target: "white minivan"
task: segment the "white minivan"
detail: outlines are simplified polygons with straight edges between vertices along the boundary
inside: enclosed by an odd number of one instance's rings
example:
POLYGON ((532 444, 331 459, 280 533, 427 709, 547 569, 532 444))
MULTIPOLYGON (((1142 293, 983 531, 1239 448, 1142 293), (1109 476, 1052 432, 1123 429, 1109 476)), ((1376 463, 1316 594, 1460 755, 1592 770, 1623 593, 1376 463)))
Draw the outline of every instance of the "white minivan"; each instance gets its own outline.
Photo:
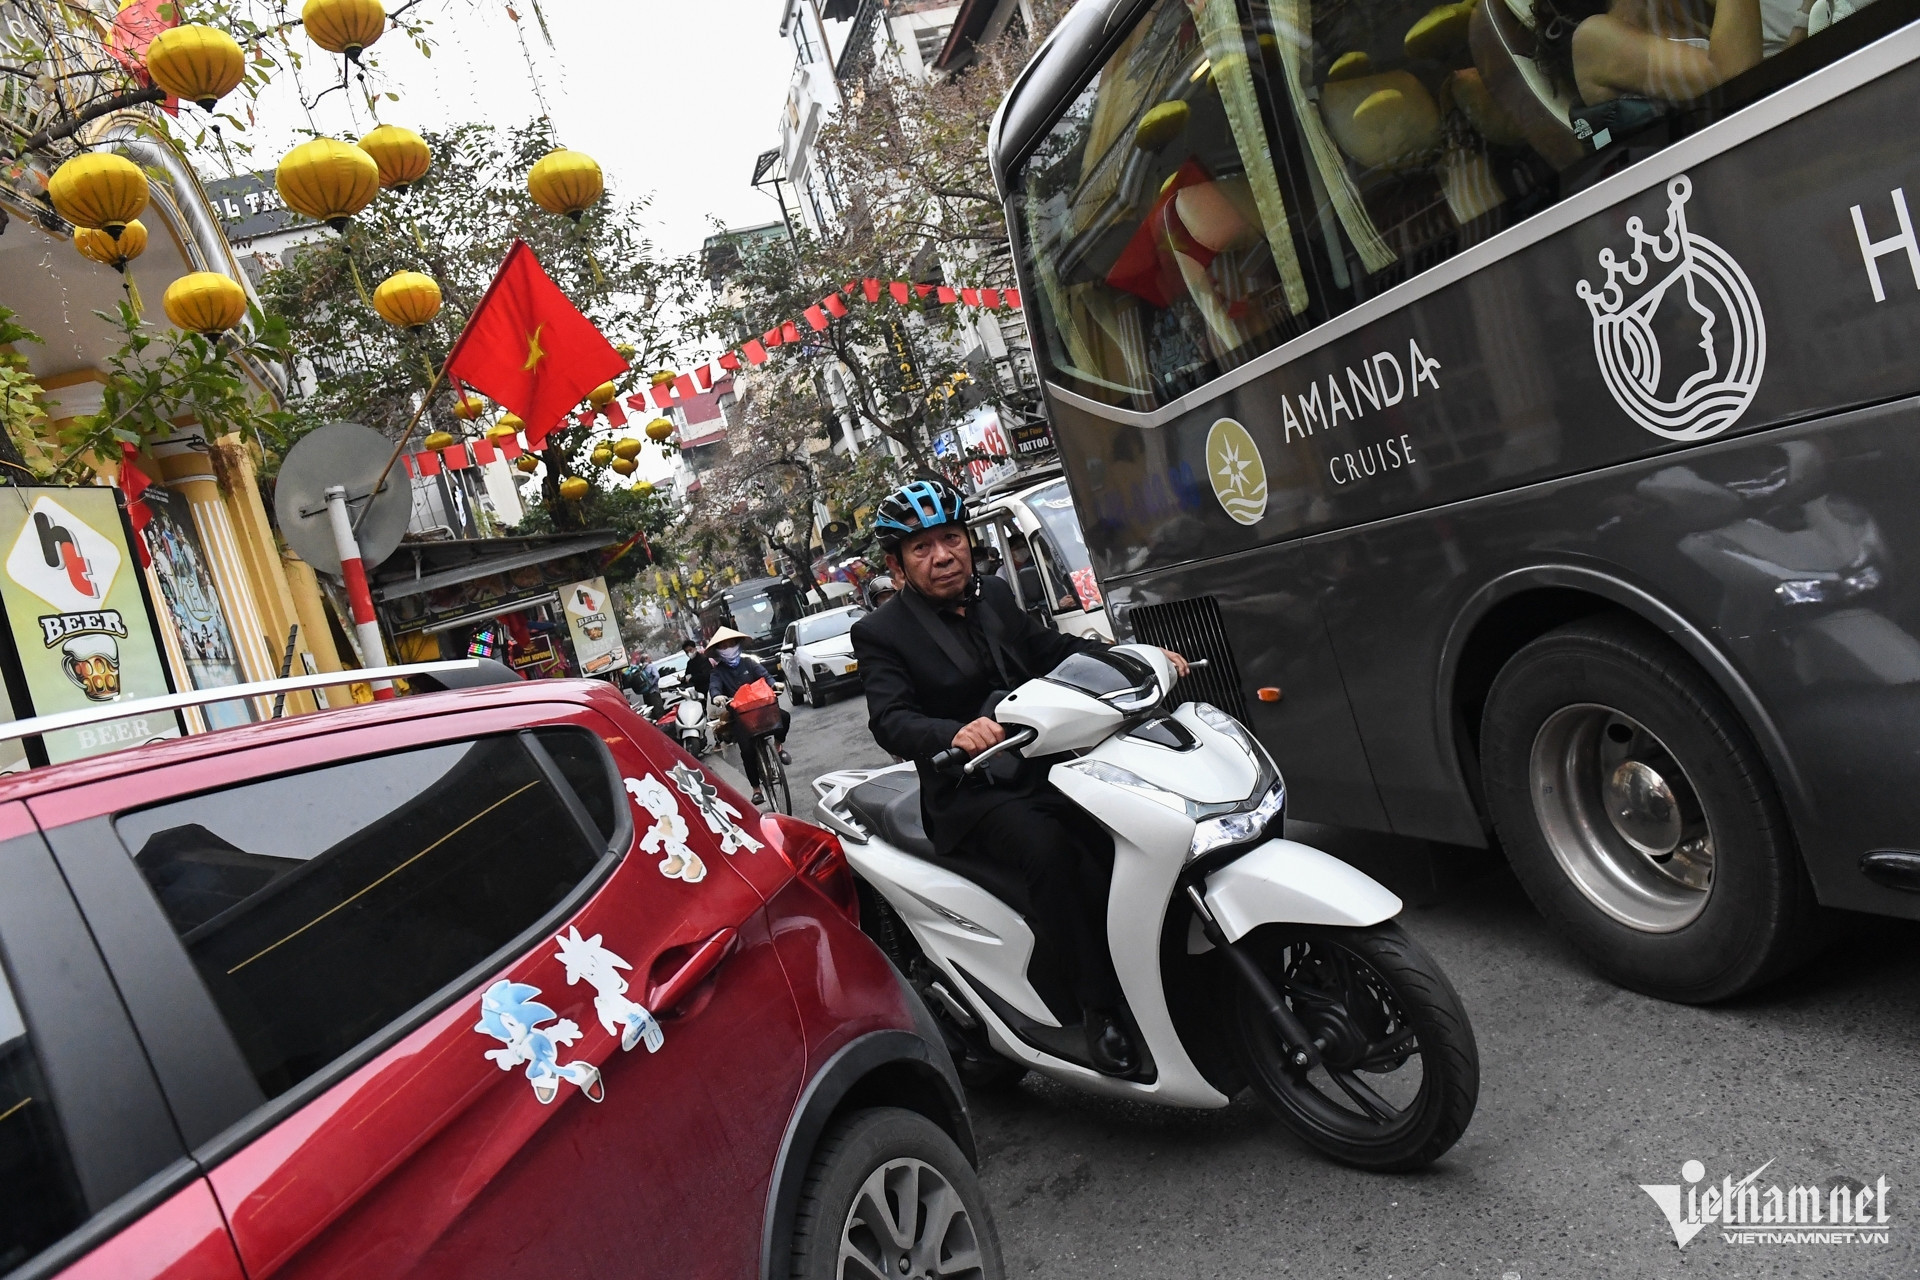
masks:
POLYGON ((1112 640, 1112 629, 1063 472, 1056 467, 1014 476, 969 502, 974 540, 984 555, 983 570, 994 571, 1011 584, 1023 608, 1043 623, 1067 634, 1112 640))

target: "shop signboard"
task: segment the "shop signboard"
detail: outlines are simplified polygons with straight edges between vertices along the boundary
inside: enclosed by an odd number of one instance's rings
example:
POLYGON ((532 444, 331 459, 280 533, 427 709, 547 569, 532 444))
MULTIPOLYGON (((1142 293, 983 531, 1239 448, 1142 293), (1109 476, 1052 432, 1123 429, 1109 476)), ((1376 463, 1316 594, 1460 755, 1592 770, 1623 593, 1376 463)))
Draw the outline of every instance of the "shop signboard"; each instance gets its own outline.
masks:
POLYGON ((609 591, 604 576, 568 584, 560 593, 580 675, 604 674, 627 666, 628 658, 615 618, 609 591))
MULTIPOLYGON (((244 679, 232 635, 221 608, 204 549, 184 498, 156 486, 148 489, 143 498, 154 517, 144 531, 166 618, 172 624, 190 682, 196 690, 243 684, 244 679)), ((253 717, 244 699, 202 708, 209 727, 228 727, 249 722, 253 717)))
POLYGON ((1015 455, 1021 459, 1053 451, 1055 446, 1049 424, 1043 417, 1009 425, 1006 431, 1012 442, 1015 455))
POLYGON ((992 407, 983 406, 958 425, 960 443, 973 457, 966 464, 976 492, 1014 473, 1015 465, 997 413, 992 407))
MULTIPOLYGON (((35 716, 169 694, 160 648, 112 488, 8 488, 0 500, 0 598, 35 716)), ((56 764, 180 734, 176 715, 137 715, 44 735, 48 759, 56 764)))

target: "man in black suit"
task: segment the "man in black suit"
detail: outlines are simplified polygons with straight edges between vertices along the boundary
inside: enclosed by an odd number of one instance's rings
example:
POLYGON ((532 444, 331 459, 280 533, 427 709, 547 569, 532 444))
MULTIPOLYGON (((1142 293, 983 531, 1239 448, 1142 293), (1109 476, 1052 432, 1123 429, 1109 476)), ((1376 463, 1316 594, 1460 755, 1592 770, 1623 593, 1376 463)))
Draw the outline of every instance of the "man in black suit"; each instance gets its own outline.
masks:
MULTIPOLYGON (((988 859, 1020 872, 1028 888, 1031 926, 1056 949, 1082 1010, 1090 1058, 1103 1072, 1124 1076, 1138 1060, 1119 1016, 1122 1000, 1106 940, 1106 908, 1113 856, 1111 839, 1099 824, 1049 785, 1044 763, 1000 755, 970 778, 933 770, 930 758, 953 746, 975 756, 1007 736, 991 713, 999 698, 1027 679, 1046 674, 1072 653, 1103 648, 1099 642, 1055 633, 1022 612, 1004 580, 975 574, 962 496, 942 480, 917 480, 881 501, 874 517, 899 594, 851 628, 854 650, 864 682, 872 733, 882 749, 917 762, 925 827, 938 852, 988 859)), ((1182 675, 1185 660, 1170 654, 1182 675)))

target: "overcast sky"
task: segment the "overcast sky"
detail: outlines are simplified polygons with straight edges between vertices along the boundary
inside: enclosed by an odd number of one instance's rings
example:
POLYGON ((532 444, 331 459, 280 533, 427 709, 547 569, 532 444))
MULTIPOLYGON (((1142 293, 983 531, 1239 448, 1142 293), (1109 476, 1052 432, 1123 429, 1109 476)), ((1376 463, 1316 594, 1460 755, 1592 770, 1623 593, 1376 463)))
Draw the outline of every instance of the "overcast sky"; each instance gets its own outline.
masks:
MULTIPOLYGON (((543 40, 529 0, 510 0, 521 16, 519 31, 563 144, 594 156, 621 197, 650 196, 649 233, 667 254, 691 252, 710 231, 711 216, 737 228, 778 220, 776 201, 747 185, 756 155, 777 143, 778 122, 793 67, 793 47, 778 34, 783 0, 542 0, 554 46, 543 40)), ((425 59, 392 29, 375 47, 378 81, 402 100, 380 103, 380 120, 424 131, 471 119, 505 126, 532 120, 541 110, 506 0, 427 0, 412 12, 432 16, 433 57, 425 59)), ((282 80, 261 97, 250 167, 270 168, 310 122, 292 83, 282 80)), ((374 124, 359 96, 331 92, 311 114, 312 124, 326 133, 363 132, 374 124)), ((340 61, 310 46, 313 58, 299 78, 309 100, 340 61)))

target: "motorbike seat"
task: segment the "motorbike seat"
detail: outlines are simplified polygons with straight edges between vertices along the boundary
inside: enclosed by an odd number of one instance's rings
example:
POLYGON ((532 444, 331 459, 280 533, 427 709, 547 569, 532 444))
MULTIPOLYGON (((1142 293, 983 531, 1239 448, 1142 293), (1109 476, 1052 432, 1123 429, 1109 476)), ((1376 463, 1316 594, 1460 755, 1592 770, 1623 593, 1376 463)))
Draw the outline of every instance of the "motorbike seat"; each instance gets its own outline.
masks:
POLYGON ((845 801, 863 825, 895 848, 966 878, 1024 916, 1030 912, 1024 878, 1016 871, 965 853, 939 854, 925 830, 920 800, 920 781, 917 772, 903 770, 877 776, 849 790, 845 801))

